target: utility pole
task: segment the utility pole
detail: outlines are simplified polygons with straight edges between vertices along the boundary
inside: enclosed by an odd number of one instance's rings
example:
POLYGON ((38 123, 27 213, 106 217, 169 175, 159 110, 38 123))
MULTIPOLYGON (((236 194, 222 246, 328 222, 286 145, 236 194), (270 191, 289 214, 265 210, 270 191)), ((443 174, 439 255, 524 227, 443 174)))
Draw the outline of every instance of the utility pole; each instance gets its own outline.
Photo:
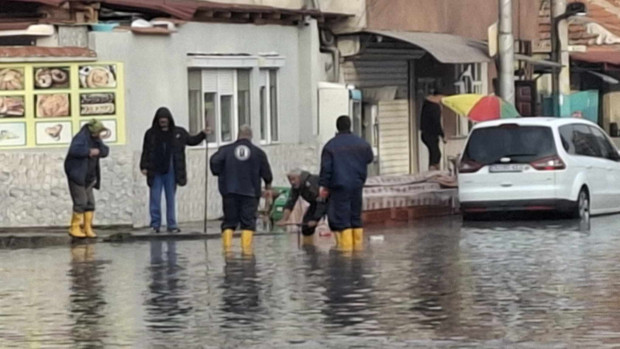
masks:
POLYGON ((509 103, 514 104, 515 102, 514 65, 514 38, 512 30, 512 0, 499 0, 499 42, 500 72, 500 81, 499 85, 500 89, 500 96, 509 103))
POLYGON ((551 6, 552 42, 552 51, 553 61, 561 64, 562 68, 554 68, 552 88, 554 99, 554 106, 555 116, 563 116, 563 110, 564 98, 570 94, 570 73, 569 64, 570 66, 568 47, 568 23, 566 19, 562 19, 556 22, 556 18, 565 14, 567 8, 567 4, 566 0, 552 0, 551 6))

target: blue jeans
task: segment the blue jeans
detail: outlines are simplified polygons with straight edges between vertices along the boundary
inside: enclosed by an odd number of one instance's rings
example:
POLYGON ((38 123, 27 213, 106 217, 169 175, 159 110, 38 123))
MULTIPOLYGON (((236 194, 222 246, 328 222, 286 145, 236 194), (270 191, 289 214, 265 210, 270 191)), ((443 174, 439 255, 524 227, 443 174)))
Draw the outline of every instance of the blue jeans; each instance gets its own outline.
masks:
POLYGON ((157 229, 161 228, 161 205, 162 191, 165 191, 166 203, 166 207, 167 229, 173 229, 178 228, 176 217, 175 201, 176 187, 176 183, 174 169, 165 174, 155 174, 152 185, 150 189, 150 205, 151 227, 157 229))

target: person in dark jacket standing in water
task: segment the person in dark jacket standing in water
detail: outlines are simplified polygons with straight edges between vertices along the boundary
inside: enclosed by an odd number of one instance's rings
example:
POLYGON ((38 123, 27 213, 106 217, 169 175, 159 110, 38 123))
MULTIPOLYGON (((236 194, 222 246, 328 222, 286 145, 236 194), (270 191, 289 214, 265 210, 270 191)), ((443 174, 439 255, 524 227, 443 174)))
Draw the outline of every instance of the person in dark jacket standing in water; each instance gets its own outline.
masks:
POLYGON ((95 207, 94 189, 100 189, 101 176, 100 173, 100 159, 109 156, 109 148, 105 145, 101 139, 101 134, 105 132, 109 132, 100 121, 93 119, 81 128, 79 133, 72 140, 64 165, 69 184, 70 193, 73 203, 73 213, 69 233, 73 238, 95 238, 96 234, 93 230, 93 223, 95 207), (80 228, 83 224, 84 229, 80 228))
POLYGON ((141 157, 140 168, 142 172, 147 178, 147 183, 150 188, 150 215, 151 219, 150 226, 155 234, 160 232, 162 220, 161 215, 161 203, 162 191, 165 191, 166 203, 167 232, 176 233, 180 232, 176 218, 176 205, 175 198, 177 186, 185 186, 187 182, 185 147, 199 145, 210 131, 208 128, 193 137, 183 128, 176 126, 170 110, 164 107, 157 109, 151 128, 144 135, 143 149, 141 157))
POLYGON ((244 253, 251 253, 253 235, 256 228, 257 211, 260 198, 262 194, 261 179, 265 182, 266 193, 270 192, 273 178, 270 165, 266 154, 259 148, 252 144, 252 130, 248 125, 240 126, 237 142, 222 147, 211 157, 210 164, 212 174, 218 177, 219 191, 223 198, 223 204, 224 220, 222 224, 222 246, 225 251, 229 250, 232 244, 232 238, 235 229, 240 226, 242 230, 241 245, 244 253))
POLYGON ((421 125, 420 125, 422 141, 428 149, 429 153, 429 170, 434 171, 438 171, 441 157, 441 153, 439 145, 440 137, 445 144, 446 142, 441 120, 441 105, 440 105, 443 95, 436 91, 433 91, 432 95, 428 96, 424 101, 421 112, 421 125))
POLYGON ((319 176, 311 174, 298 168, 289 172, 287 176, 292 188, 287 202, 284 208, 284 213, 282 219, 275 224, 282 226, 286 224, 290 217, 291 213, 300 197, 310 204, 302 219, 302 234, 304 238, 303 244, 307 245, 312 243, 317 224, 323 217, 326 213, 327 207, 327 203, 325 199, 320 197, 319 192, 319 176))
POLYGON ((363 228, 361 216, 362 212, 363 188, 367 178, 367 166, 375 159, 371 146, 363 139, 351 133, 351 119, 347 116, 342 116, 337 119, 337 135, 324 146, 321 158, 321 168, 319 184, 321 186, 320 193, 321 197, 325 198, 329 195, 328 210, 328 217, 330 228, 335 234, 338 249, 349 252, 353 247, 360 248, 363 243, 363 228))

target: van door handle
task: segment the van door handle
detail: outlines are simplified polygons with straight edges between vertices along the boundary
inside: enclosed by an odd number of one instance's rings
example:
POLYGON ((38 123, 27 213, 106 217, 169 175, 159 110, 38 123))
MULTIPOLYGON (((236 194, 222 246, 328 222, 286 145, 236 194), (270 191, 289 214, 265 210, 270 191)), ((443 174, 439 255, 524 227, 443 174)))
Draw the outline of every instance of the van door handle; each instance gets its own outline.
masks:
POLYGON ((585 167, 587 168, 585 169, 591 169, 594 167, 590 165, 589 165, 585 167))
POLYGON ((607 167, 607 169, 606 167, 607 171, 611 171, 614 169, 611 167, 607 167))

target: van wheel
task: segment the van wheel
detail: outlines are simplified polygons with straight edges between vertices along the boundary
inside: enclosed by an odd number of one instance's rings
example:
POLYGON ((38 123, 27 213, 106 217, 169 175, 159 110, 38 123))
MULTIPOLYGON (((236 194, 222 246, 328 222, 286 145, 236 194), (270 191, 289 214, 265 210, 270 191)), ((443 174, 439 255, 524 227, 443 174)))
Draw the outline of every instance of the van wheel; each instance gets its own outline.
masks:
POLYGON ((577 202, 576 202, 572 212, 571 217, 575 219, 582 219, 589 218, 590 210, 590 202, 589 195, 587 189, 582 188, 578 196, 577 202))

